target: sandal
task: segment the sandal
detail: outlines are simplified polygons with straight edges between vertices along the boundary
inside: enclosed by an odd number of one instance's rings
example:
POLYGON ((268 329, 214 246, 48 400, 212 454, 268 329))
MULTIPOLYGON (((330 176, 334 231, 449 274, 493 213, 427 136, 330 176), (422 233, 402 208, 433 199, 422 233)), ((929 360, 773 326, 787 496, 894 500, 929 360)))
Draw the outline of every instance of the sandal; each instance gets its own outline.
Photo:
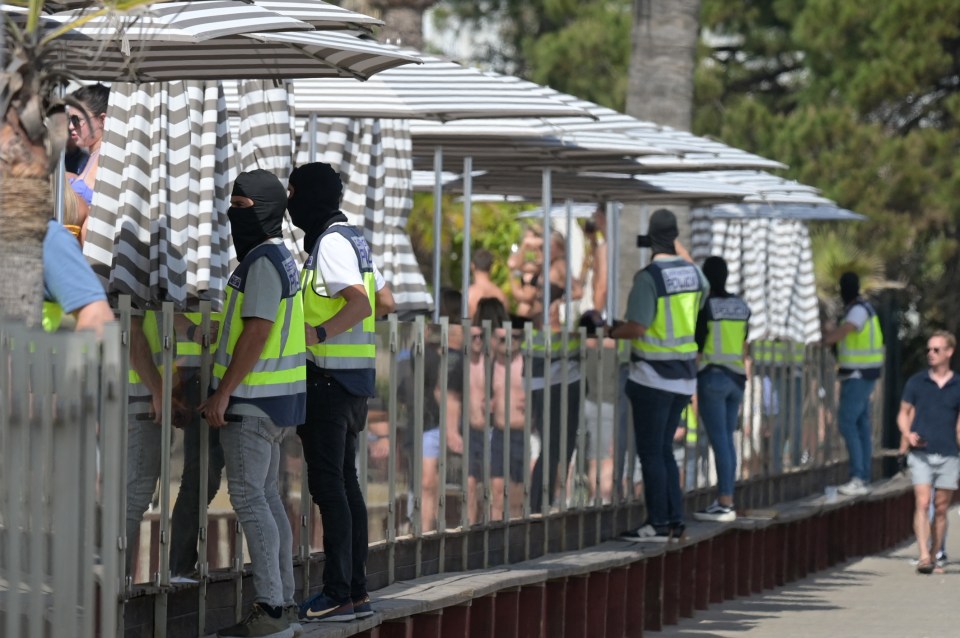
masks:
POLYGON ((934 573, 935 565, 931 560, 927 559, 929 560, 919 562, 916 569, 918 574, 923 574, 928 575, 934 573))

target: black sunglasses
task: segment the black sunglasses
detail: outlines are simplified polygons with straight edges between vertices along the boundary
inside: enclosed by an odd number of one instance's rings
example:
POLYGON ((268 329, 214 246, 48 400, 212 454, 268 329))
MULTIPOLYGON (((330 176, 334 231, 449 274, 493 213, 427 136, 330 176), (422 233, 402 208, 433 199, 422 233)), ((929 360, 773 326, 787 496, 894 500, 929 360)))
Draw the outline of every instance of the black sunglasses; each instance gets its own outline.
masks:
POLYGON ((928 353, 932 352, 935 354, 939 354, 941 348, 937 347, 927 347, 926 350, 928 353))
POLYGON ((85 120, 80 118, 80 116, 76 115, 71 115, 67 118, 72 127, 76 130, 80 129, 85 120))

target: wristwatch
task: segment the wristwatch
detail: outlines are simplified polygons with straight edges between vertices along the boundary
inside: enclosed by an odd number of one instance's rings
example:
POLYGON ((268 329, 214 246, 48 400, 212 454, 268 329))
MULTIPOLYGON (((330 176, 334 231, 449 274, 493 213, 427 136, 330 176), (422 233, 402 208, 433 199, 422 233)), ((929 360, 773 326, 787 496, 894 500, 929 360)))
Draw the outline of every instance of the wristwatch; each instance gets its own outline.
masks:
POLYGON ((324 326, 320 325, 315 328, 316 334, 318 341, 322 343, 326 340, 327 336, 327 332, 324 326))

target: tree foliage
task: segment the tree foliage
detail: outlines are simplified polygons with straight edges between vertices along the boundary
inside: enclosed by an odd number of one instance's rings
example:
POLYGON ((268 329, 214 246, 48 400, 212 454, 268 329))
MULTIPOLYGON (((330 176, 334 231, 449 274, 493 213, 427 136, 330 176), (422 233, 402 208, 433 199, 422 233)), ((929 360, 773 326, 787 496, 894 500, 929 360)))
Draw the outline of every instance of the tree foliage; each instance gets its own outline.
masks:
POLYGON ((701 18, 704 37, 696 80, 695 131, 790 164, 789 176, 818 187, 843 206, 867 215, 871 221, 853 225, 842 234, 852 255, 859 252, 882 260, 888 277, 906 283, 906 303, 919 311, 921 331, 932 325, 960 329, 960 303, 946 274, 960 269, 960 185, 956 179, 960 141, 956 122, 960 105, 960 0, 891 0, 882 4, 866 0, 749 0, 739 3, 704 0, 701 18))
POLYGON ((479 51, 479 60, 489 64, 499 71, 508 72, 574 95, 620 110, 624 108, 627 83, 627 67, 629 58, 632 2, 626 0, 445 0, 446 12, 441 11, 439 16, 452 15, 469 27, 481 24, 498 29, 503 43, 479 51))

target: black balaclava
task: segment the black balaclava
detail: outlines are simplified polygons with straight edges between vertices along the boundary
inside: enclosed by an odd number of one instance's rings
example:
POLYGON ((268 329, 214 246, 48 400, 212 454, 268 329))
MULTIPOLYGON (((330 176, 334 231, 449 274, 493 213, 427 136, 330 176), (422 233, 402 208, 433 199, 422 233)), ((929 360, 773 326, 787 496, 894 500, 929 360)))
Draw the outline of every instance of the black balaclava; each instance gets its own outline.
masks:
POLYGON ((662 254, 675 255, 676 253, 674 242, 679 235, 676 218, 672 212, 666 209, 657 209, 651 216, 649 223, 648 232, 651 242, 651 246, 653 254, 662 254))
POLYGON ((710 256, 703 262, 702 271, 709 283, 711 293, 726 293, 725 287, 728 276, 728 268, 727 264, 723 258, 718 256, 710 256))
POLYGON ((231 233, 238 258, 241 262, 251 250, 268 239, 282 237, 282 226, 286 202, 286 191, 277 177, 268 171, 258 169, 253 171, 241 173, 235 181, 231 196, 240 196, 250 198, 255 204, 250 208, 230 207, 227 213, 231 226, 231 233))
POLYGON ((328 163, 314 162, 295 168, 288 179, 294 191, 287 204, 293 223, 305 233, 304 248, 310 254, 321 235, 333 222, 347 222, 346 216, 341 213, 339 208, 343 187, 339 174, 328 163))
POLYGON ((859 297, 859 288, 860 284, 858 274, 851 272, 846 272, 841 275, 839 282, 841 298, 846 306, 852 303, 859 297))

